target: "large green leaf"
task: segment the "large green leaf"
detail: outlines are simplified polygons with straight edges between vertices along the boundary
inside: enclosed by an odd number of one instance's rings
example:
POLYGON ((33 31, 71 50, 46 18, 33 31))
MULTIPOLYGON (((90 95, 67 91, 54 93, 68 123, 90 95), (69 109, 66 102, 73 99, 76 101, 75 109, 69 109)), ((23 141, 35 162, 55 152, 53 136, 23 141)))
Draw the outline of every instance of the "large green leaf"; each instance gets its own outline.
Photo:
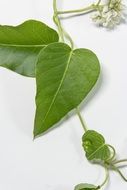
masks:
POLYGON ((108 145, 105 144, 105 140, 103 136, 95 131, 91 130, 88 130, 83 136, 82 140, 83 142, 83 147, 86 153, 86 156, 88 160, 99 160, 97 159, 104 161, 105 161, 110 158, 111 154, 110 155, 110 150, 108 146, 108 145))
POLYGON ((48 26, 41 22, 33 20, 29 20, 18 26, 0 26, 0 66, 2 66, 23 75, 33 77, 35 76, 35 64, 37 60, 37 56, 41 49, 45 47, 46 45, 50 43, 57 42, 58 40, 58 36, 57 32, 50 28, 48 26))
POLYGON ((36 70, 37 89, 36 102, 37 109, 36 110, 35 125, 34 132, 34 136, 38 135, 42 133, 50 128, 59 121, 70 111, 78 106, 87 95, 92 88, 95 84, 98 78, 100 71, 99 61, 94 53, 87 49, 79 49, 73 50, 67 45, 63 43, 55 43, 49 45, 40 52, 36 70))
POLYGON ((84 183, 86 184, 80 184, 76 186, 74 190, 96 190, 100 189, 99 185, 98 187, 91 184, 84 183))

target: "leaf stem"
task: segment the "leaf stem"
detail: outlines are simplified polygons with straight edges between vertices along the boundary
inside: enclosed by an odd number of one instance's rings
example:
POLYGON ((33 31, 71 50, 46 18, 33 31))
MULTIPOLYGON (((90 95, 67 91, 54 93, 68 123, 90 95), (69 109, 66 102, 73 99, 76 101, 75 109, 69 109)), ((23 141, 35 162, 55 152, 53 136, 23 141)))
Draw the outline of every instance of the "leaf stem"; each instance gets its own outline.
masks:
POLYGON ((105 165, 105 178, 103 182, 99 187, 102 188, 107 182, 109 178, 109 171, 107 167, 105 165))
POLYGON ((54 14, 53 18, 54 22, 56 25, 58 29, 59 34, 62 42, 66 41, 64 39, 64 37, 69 40, 72 50, 74 48, 74 44, 72 39, 68 33, 64 30, 61 24, 61 22, 58 15, 57 6, 56 0, 53 0, 53 4, 54 14))
POLYGON ((72 49, 72 51, 74 47, 74 43, 72 39, 68 33, 62 28, 64 35, 66 38, 70 43, 72 49))
POLYGON ((86 125, 84 121, 78 108, 76 108, 76 111, 80 121, 85 132, 88 130, 86 125))

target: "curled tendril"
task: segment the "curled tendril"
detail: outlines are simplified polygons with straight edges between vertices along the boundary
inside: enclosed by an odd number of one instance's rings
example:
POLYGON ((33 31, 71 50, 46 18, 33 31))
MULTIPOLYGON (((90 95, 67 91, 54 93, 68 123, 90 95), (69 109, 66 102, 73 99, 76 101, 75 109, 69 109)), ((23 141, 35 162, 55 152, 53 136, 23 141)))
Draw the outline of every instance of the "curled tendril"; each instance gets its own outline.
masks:
MULTIPOLYGON (((110 157, 106 162, 105 160, 105 165, 106 163, 109 167, 109 169, 112 169, 119 173, 122 178, 126 183, 127 181, 127 177, 125 177, 123 173, 120 171, 119 166, 116 165, 122 163, 127 162, 127 159, 117 160, 115 159, 116 155, 116 151, 115 151, 114 147, 108 144, 106 145, 111 148, 113 152, 112 157, 111 155, 111 159, 110 157)), ((126 165, 120 165, 124 167, 126 165)))
POLYGON ((106 161, 109 162, 114 160, 116 156, 116 152, 114 147, 109 144, 106 145, 112 150, 112 154, 111 157, 106 161))

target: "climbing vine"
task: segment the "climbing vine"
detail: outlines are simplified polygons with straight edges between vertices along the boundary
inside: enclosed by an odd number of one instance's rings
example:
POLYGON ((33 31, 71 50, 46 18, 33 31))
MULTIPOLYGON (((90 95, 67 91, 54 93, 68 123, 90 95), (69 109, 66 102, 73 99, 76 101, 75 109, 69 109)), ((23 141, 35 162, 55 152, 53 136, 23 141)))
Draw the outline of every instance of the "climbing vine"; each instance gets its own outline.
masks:
POLYGON ((105 2, 100 1, 95 2, 88 6, 80 9, 74 10, 61 11, 57 9, 57 1, 53 0, 53 9, 54 11, 53 20, 57 27, 59 33, 42 22, 33 20, 29 20, 17 26, 0 26, 0 66, 4 67, 24 76, 36 78, 37 91, 36 96, 36 110, 34 126, 34 139, 51 128, 67 115, 71 111, 74 109, 84 130, 84 133, 82 139, 82 144, 87 160, 92 163, 97 163, 104 167, 105 173, 104 181, 100 184, 94 185, 85 183, 75 186, 74 190, 94 190, 101 189, 105 186, 109 179, 109 172, 113 170, 119 173, 123 180, 127 181, 126 177, 125 177, 118 166, 127 162, 127 159, 117 160, 116 151, 114 147, 106 142, 104 137, 97 132, 88 128, 85 123, 80 112, 80 105, 94 86, 95 86, 101 72, 99 60, 95 53, 88 49, 84 48, 80 48, 76 49, 73 41, 71 37, 64 29, 61 23, 60 15, 69 14, 78 14, 83 13, 84 16, 87 13, 92 14, 91 18, 96 25, 110 29, 114 28, 122 22, 125 21, 126 15, 126 7, 121 0, 108 0, 105 2))

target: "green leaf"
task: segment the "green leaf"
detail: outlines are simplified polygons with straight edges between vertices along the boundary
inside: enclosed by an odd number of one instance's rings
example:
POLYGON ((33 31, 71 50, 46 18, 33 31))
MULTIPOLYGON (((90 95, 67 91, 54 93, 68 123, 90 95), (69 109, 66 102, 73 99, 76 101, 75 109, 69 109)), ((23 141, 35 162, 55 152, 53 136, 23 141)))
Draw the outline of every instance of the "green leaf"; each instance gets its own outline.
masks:
POLYGON ((34 77, 35 75, 35 64, 37 60, 37 57, 41 49, 43 48, 50 43, 57 42, 58 40, 58 36, 57 32, 50 28, 48 26, 41 22, 33 20, 29 20, 18 26, 0 26, 0 66, 2 66, 18 73, 25 76, 34 77))
POLYGON ((98 187, 91 184, 84 183, 86 184, 80 184, 76 186, 74 190, 95 190, 100 189, 99 185, 98 187))
POLYGON ((95 84, 98 78, 100 71, 99 61, 94 53, 87 49, 79 49, 73 50, 67 45, 63 43, 55 43, 49 45, 40 52, 36 70, 37 93, 36 98, 36 107, 37 105, 35 121, 34 136, 36 136, 46 131, 59 121, 70 111, 75 108, 80 104, 90 91, 95 84))
POLYGON ((105 161, 110 158, 110 150, 108 146, 108 145, 105 144, 105 140, 103 136, 95 131, 91 130, 88 130, 83 136, 82 140, 83 142, 83 147, 86 153, 86 156, 88 160, 99 160, 97 159, 104 161, 105 161))

